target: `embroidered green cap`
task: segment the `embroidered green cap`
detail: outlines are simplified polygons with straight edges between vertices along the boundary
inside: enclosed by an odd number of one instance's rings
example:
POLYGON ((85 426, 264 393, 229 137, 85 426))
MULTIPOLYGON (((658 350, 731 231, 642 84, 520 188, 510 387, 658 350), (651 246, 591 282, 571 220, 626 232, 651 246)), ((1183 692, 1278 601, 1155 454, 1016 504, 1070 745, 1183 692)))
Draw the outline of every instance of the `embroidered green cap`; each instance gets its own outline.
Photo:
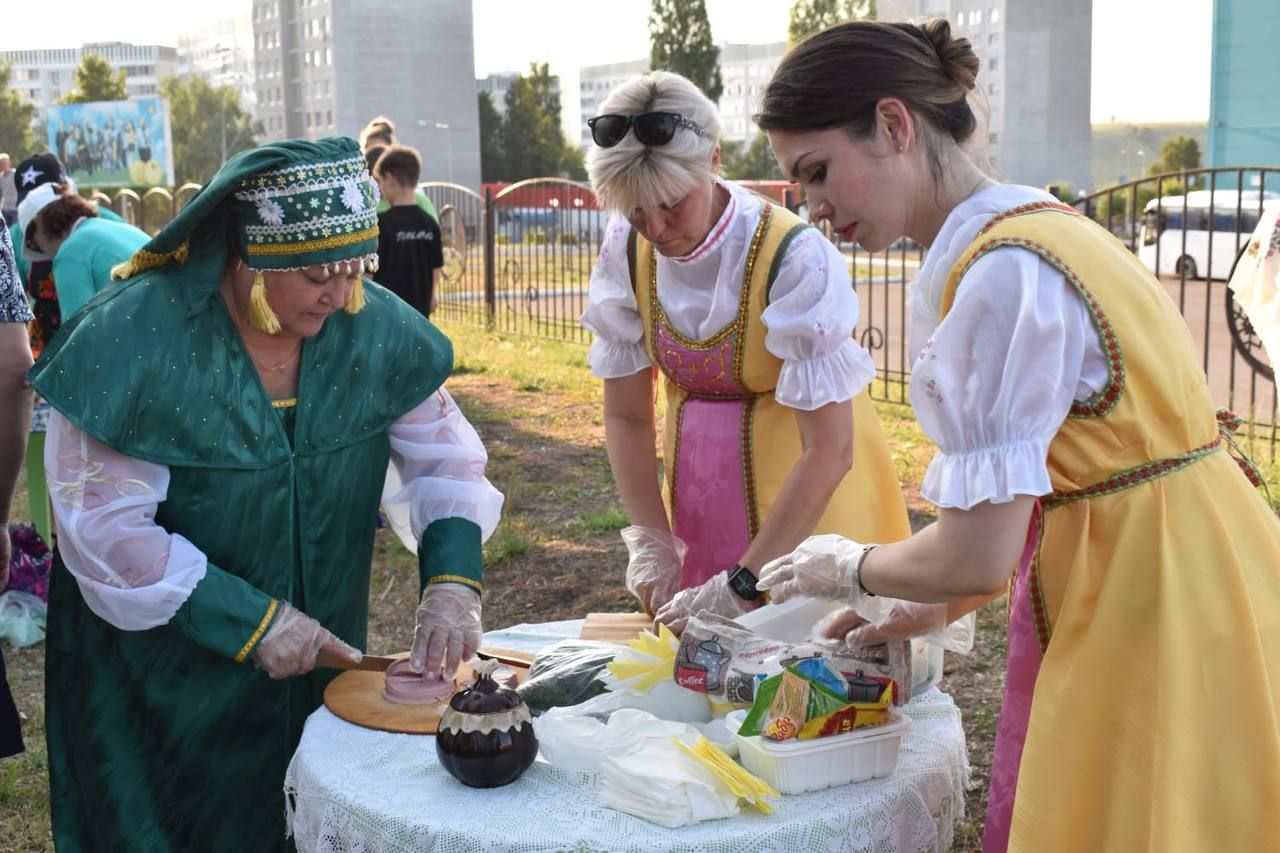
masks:
POLYGON ((353 264, 362 270, 376 268, 378 191, 356 141, 347 137, 331 137, 313 141, 290 139, 235 154, 166 227, 112 274, 121 279, 173 262, 184 264, 190 259, 213 253, 225 255, 229 243, 246 265, 256 269, 279 270, 326 264, 353 264))

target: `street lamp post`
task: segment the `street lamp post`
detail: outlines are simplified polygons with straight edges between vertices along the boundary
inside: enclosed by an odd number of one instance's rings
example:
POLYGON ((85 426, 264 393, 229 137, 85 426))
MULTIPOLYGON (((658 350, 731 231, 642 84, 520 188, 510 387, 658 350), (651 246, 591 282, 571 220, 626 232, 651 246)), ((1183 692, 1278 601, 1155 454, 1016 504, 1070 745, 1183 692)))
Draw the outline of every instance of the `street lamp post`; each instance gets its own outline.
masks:
MULTIPOLYGON (((433 122, 431 126, 436 129, 445 131, 447 144, 447 156, 448 182, 453 183, 454 179, 452 157, 452 142, 451 129, 449 123, 439 122, 433 122)), ((425 119, 417 119, 416 124, 420 127, 426 128, 429 125, 425 119)))
POLYGON ((452 137, 450 124, 441 122, 435 122, 434 127, 445 132, 447 143, 448 177, 450 183, 454 182, 452 155, 452 137))
MULTIPOLYGON (((239 84, 242 75, 234 70, 232 66, 234 52, 233 48, 215 44, 213 51, 221 57, 221 64, 217 89, 219 101, 220 131, 220 149, 221 163, 225 164, 227 157, 226 111, 228 80, 233 84, 239 84)), ((231 88, 238 93, 239 90, 232 84, 231 88)))

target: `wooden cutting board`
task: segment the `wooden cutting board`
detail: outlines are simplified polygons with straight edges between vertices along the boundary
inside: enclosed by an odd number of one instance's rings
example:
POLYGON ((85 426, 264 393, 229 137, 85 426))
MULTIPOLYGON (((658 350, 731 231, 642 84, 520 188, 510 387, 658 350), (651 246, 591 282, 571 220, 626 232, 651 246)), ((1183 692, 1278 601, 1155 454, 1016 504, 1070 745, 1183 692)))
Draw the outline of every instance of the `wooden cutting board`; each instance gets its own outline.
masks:
MULTIPOLYGON (((348 722, 370 729, 396 733, 434 735, 437 731, 441 717, 448 704, 448 700, 429 705, 408 705, 389 702, 383 695, 385 676, 383 672, 357 670, 348 670, 328 684, 324 694, 324 705, 336 716, 348 722)), ((527 675, 527 663, 520 665, 528 655, 504 650, 484 648, 481 653, 500 657, 516 671, 518 681, 522 682, 527 675)), ((474 681, 474 671, 464 662, 455 675, 455 690, 462 690, 474 681)), ((407 652, 392 656, 399 659, 409 657, 407 652)))
POLYGON ((654 631, 653 619, 645 613, 589 613, 586 617, 579 639, 595 640, 625 644, 646 630, 654 631))

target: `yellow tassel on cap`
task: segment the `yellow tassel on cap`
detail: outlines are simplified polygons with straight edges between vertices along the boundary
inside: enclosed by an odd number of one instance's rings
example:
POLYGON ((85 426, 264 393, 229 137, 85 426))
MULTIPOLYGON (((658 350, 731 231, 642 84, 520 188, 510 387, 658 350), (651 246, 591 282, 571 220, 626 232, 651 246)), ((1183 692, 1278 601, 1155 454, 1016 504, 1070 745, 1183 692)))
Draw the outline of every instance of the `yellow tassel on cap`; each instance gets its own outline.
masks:
POLYGON ((365 305, 365 298, 362 277, 357 277, 352 289, 350 296, 343 306, 345 312, 353 315, 359 312, 365 305))
POLYGON ((256 270, 250 294, 249 307, 249 322, 255 328, 268 334, 277 334, 282 330, 277 316, 268 303, 264 278, 262 270, 256 270))

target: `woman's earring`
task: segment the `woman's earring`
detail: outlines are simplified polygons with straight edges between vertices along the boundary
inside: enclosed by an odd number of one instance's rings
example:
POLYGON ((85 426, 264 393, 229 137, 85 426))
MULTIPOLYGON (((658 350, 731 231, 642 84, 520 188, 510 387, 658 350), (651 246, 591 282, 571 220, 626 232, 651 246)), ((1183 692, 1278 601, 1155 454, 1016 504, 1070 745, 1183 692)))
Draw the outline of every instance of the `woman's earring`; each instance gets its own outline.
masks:
POLYGON ((267 334, 273 335, 282 331, 278 318, 267 301, 264 277, 261 270, 256 270, 250 293, 249 308, 249 323, 255 328, 267 334))

